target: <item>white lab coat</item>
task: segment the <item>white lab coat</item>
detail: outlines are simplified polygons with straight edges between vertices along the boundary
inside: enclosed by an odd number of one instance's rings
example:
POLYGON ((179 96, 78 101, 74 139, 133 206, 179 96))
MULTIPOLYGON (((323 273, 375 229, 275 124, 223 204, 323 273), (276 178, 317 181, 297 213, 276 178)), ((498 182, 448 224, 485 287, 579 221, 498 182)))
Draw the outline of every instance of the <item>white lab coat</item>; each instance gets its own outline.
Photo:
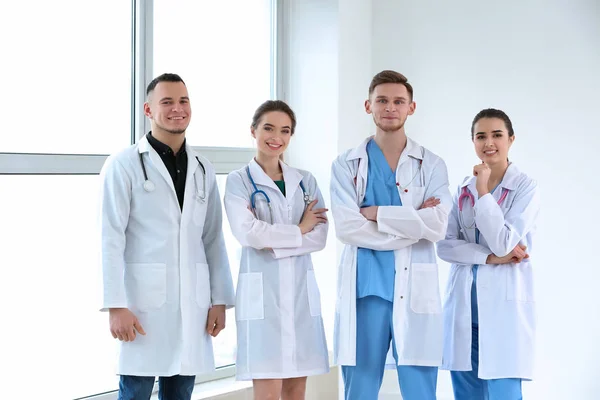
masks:
MULTIPOLYGON (((447 169, 444 161, 409 138, 400 159, 396 172, 397 182, 407 184, 417 174, 420 159, 423 167, 406 192, 399 190, 403 206, 381 206, 378 210, 377 222, 369 221, 360 214, 360 207, 363 202, 368 174, 368 162, 366 146, 371 138, 367 138, 360 146, 341 155, 333 162, 331 186, 332 208, 337 238, 345 244, 338 272, 338 295, 335 317, 334 348, 335 362, 341 365, 356 366, 356 304, 357 248, 362 247, 377 250, 394 250, 396 270, 393 311, 393 327, 398 356, 398 365, 440 366, 442 356, 442 311, 434 243, 444 238, 451 201, 448 185, 447 169), (441 199, 441 204, 433 208, 418 210, 424 200, 432 196, 441 199)), ((388 354, 388 368, 390 360, 391 350, 388 354)))
POLYGON ((452 264, 448 281, 444 312, 444 328, 445 332, 443 368, 455 371, 471 371, 471 288, 473 280, 472 265, 479 264, 477 275, 478 319, 479 331, 479 379, 519 378, 532 379, 533 372, 535 321, 533 282, 533 247, 532 240, 540 207, 539 193, 536 182, 510 164, 500 185, 494 193, 478 198, 475 177, 468 177, 458 189, 449 221, 446 239, 438 243, 438 254, 440 258, 452 264), (520 243, 526 245, 530 257, 517 264, 485 265, 487 256, 492 253, 504 257, 520 243), (463 200, 464 225, 459 218, 458 199, 465 185, 475 198, 475 211, 468 200, 463 200), (475 242, 475 226, 468 228, 473 223, 473 214, 480 233, 480 245, 475 242), (508 195, 499 207, 498 202, 502 193, 502 189, 509 189, 508 195))
POLYGON ((179 205, 172 179, 161 158, 144 136, 136 145, 108 158, 101 172, 102 189, 101 200, 101 234, 103 282, 103 309, 127 307, 137 316, 146 333, 145 337, 138 334, 134 342, 120 342, 117 373, 123 375, 152 376, 193 375, 214 371, 214 364, 211 337, 206 333, 207 313, 212 304, 233 306, 234 296, 232 280, 222 232, 222 214, 214 167, 187 145, 188 164, 183 210, 179 205), (139 153, 143 156, 148 178, 155 186, 155 191, 147 192, 143 189, 144 178, 139 153), (196 196, 202 190, 204 178, 206 182, 205 203, 196 196), (196 157, 197 155, 206 169, 205 177, 196 157))
POLYGON ((281 162, 285 184, 286 197, 256 162, 252 160, 249 165, 250 172, 259 190, 266 192, 271 201, 274 222, 270 224, 270 216, 265 197, 261 195, 256 196, 257 219, 250 209, 250 197, 254 189, 248 177, 245 167, 229 174, 226 187, 225 206, 232 232, 243 247, 236 296, 236 314, 238 341, 236 367, 238 380, 263 379, 281 379, 321 374, 329 372, 328 354, 321 313, 320 296, 310 254, 323 249, 326 243, 328 224, 319 224, 309 233, 302 235, 298 226, 305 208, 302 191, 298 183, 302 181, 311 200, 317 198, 318 202, 315 208, 325 208, 324 202, 314 177, 308 172, 292 168, 281 162))

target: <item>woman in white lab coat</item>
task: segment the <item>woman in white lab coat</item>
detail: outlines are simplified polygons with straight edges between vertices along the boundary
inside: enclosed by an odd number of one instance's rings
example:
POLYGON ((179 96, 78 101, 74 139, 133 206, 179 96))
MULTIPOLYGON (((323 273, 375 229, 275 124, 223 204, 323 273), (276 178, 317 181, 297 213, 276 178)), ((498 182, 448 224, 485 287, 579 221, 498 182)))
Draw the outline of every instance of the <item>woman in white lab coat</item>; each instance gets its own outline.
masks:
POLYGON ((522 399, 521 380, 532 380, 535 324, 533 282, 533 237, 540 208, 539 191, 536 183, 508 160, 508 152, 515 139, 512 123, 507 115, 500 110, 486 109, 477 114, 472 124, 471 132, 476 154, 482 162, 474 166, 472 174, 460 185, 456 194, 445 240, 438 242, 438 256, 452 265, 448 281, 446 299, 444 306, 444 352, 442 368, 451 370, 455 400, 469 399, 512 400, 522 399))
POLYGON ((238 380, 253 380, 255 399, 304 399, 306 376, 327 373, 329 369, 327 348, 321 314, 320 298, 310 254, 325 248, 328 226, 324 202, 314 177, 310 173, 287 166, 281 159, 294 133, 296 122, 295 115, 288 105, 281 101, 267 101, 256 110, 251 126, 251 133, 257 143, 257 155, 246 167, 228 174, 224 205, 232 231, 243 247, 236 297, 236 315, 238 343, 236 367, 238 380))

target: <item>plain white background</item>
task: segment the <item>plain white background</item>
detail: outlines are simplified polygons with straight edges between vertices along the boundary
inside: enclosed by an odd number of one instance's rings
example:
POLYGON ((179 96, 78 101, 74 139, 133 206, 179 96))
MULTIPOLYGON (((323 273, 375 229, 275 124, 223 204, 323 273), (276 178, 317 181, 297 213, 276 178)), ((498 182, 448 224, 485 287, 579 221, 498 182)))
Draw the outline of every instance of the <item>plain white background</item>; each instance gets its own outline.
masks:
MULTIPOLYGON (((593 399, 598 397, 597 361, 600 354, 600 336, 598 284, 600 276, 595 248, 600 220, 596 209, 599 194, 596 163, 600 146, 598 120, 600 79, 600 3, 594 0, 507 1, 499 2, 468 0, 451 2, 388 0, 367 1, 350 0, 289 1, 291 67, 286 98, 299 114, 298 132, 288 152, 291 164, 314 172, 322 188, 328 186, 330 163, 337 154, 358 144, 374 130, 362 107, 372 75, 385 68, 403 72, 415 87, 416 113, 407 123, 407 134, 444 158, 448 166, 452 193, 477 161, 470 138, 470 123, 477 112, 489 106, 505 110, 512 120, 517 137, 509 158, 540 183, 543 205, 534 251, 538 320, 535 381, 523 384, 526 400, 593 399), (313 24, 301 23, 314 15, 313 24)), ((336 266, 319 262, 317 272, 327 318, 333 319, 336 266)), ((438 387, 439 399, 453 398, 447 372, 441 372, 438 387)), ((335 258, 339 245, 331 236, 326 251, 314 257, 325 262, 335 258)), ((386 375, 382 394, 398 393, 394 372, 386 375)), ((441 289, 445 287, 448 265, 440 261, 441 289)))

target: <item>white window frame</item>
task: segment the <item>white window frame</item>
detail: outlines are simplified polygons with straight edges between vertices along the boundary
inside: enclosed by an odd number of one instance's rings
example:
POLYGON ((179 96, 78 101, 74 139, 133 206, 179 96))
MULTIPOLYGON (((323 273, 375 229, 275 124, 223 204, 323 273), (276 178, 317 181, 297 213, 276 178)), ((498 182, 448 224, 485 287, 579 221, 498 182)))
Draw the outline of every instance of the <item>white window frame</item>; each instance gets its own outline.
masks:
MULTIPOLYGON (((153 77, 153 0, 131 0, 132 6, 132 79, 131 134, 131 143, 135 142, 150 130, 150 124, 143 112, 146 85, 153 77)), ((109 154, 65 154, 0 152, 0 175, 98 175, 109 154)), ((285 99, 284 86, 285 77, 283 73, 285 60, 284 35, 284 8, 289 5, 287 0, 271 0, 272 17, 271 46, 271 63, 270 67, 271 81, 271 99, 285 99)), ((225 174, 245 166, 255 154, 254 148, 206 147, 192 147, 208 159, 214 166, 217 174, 225 174)), ((213 373, 195 377, 197 384, 235 376, 235 365, 219 368, 213 373)), ((81 399, 108 400, 117 400, 117 390, 106 393, 88 396, 81 399)), ((154 391, 158 390, 156 383, 154 391)))

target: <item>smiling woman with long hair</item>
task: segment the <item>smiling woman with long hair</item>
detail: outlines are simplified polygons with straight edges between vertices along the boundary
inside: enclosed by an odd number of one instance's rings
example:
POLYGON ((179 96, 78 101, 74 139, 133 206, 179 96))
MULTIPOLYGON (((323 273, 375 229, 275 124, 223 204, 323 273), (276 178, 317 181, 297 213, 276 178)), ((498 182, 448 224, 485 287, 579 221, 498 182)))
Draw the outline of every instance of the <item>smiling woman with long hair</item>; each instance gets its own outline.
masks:
POLYGON ((471 136, 477 157, 481 160, 457 190, 445 240, 438 242, 438 254, 440 258, 452 264, 447 289, 447 299, 444 306, 445 342, 442 368, 450 370, 456 400, 522 400, 521 381, 532 379, 535 324, 533 282, 533 238, 540 207, 539 192, 536 182, 519 170, 515 164, 509 161, 508 153, 515 140, 512 122, 504 112, 496 109, 486 109, 477 114, 471 126, 471 136))
POLYGON ((289 106, 281 101, 267 101, 256 110, 251 126, 251 133, 257 144, 257 155, 247 166, 228 175, 226 188, 225 206, 233 234, 243 247, 237 290, 236 305, 237 337, 238 343, 236 367, 238 380, 253 380, 255 399, 303 400, 305 396, 306 377, 329 372, 328 355, 320 304, 320 296, 311 259, 311 253, 325 248, 328 226, 325 205, 315 179, 309 172, 293 168, 284 163, 281 158, 295 132, 296 118, 289 106))

